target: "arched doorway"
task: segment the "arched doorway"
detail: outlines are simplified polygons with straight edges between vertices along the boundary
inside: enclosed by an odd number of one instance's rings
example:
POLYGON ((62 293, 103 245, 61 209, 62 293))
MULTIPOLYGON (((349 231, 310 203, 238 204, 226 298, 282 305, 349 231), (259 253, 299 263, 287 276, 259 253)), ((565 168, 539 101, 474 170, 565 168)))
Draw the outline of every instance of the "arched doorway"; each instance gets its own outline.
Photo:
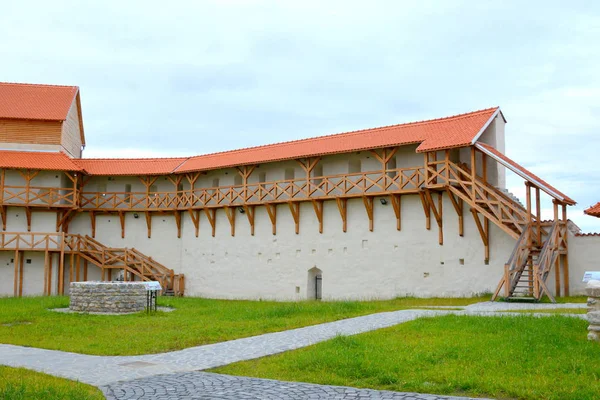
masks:
POLYGON ((313 299, 320 300, 322 297, 322 271, 316 267, 314 267, 308 270, 307 293, 307 299, 313 299))

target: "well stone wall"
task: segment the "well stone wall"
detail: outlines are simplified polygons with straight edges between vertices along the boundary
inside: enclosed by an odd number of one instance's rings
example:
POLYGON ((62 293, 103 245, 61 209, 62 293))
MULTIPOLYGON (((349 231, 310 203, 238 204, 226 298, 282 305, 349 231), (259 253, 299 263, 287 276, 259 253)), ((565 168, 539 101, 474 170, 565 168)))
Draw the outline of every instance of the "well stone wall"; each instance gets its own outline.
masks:
POLYGON ((600 342, 600 281, 596 280, 591 280, 588 284, 586 290, 588 297, 588 311, 587 315, 589 323, 588 332, 588 339, 600 342))
POLYGON ((129 313, 143 311, 146 307, 146 288, 143 282, 72 282, 70 285, 70 310, 80 312, 129 313))

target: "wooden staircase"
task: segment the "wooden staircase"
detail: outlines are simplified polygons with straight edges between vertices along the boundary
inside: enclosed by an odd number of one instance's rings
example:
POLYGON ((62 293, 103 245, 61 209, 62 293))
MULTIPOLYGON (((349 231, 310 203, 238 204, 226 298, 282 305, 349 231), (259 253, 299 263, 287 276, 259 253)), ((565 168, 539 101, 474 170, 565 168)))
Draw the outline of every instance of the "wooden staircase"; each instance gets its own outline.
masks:
POLYGON ((183 274, 175 274, 173 270, 168 268, 142 253, 134 248, 114 248, 108 247, 87 235, 67 235, 69 240, 68 247, 75 251, 83 258, 102 269, 102 280, 105 280, 107 270, 123 270, 123 281, 138 279, 142 281, 156 281, 160 282, 163 289, 163 295, 168 295, 183 296, 185 280, 183 274))
POLYGON ((504 287, 504 298, 537 301, 545 294, 555 303, 554 297, 545 284, 552 268, 557 262, 557 257, 561 254, 566 254, 566 236, 567 232, 566 221, 556 220, 550 223, 541 221, 538 217, 530 213, 525 207, 502 191, 484 181, 476 175, 465 165, 446 162, 445 171, 436 171, 436 176, 445 176, 448 189, 511 236, 518 240, 508 261, 505 265, 505 271, 492 298, 495 301, 504 287))

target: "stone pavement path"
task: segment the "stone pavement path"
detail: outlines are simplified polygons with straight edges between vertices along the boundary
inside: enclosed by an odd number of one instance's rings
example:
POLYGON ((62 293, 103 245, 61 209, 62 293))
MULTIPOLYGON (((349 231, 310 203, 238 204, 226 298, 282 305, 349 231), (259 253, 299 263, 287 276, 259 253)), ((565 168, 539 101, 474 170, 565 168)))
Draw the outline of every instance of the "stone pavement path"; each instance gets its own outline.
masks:
MULTIPOLYGON (((469 315, 501 315, 496 311, 516 309, 559 308, 583 308, 585 304, 570 305, 493 303, 487 302, 468 306, 461 310, 444 310, 442 306, 435 310, 405 310, 381 313, 358 317, 290 330, 195 347, 173 352, 138 356, 96 356, 2 344, 0 344, 0 365, 25 368, 97 386, 108 385, 115 382, 135 380, 167 374, 178 374, 172 377, 187 376, 185 372, 198 371, 250 359, 258 358, 304 347, 333 338, 337 335, 353 335, 395 325, 423 317, 430 317, 448 314, 469 315)), ((586 315, 576 315, 584 319, 586 315)), ((541 316, 546 316, 551 314, 537 314, 541 316)))
POLYGON ((425 394, 383 391, 336 386, 331 386, 232 376, 201 372, 188 372, 158 376, 118 383, 101 388, 108 400, 144 400, 177 399, 193 400, 206 399, 230 399, 241 400, 262 399, 266 400, 342 399, 358 399, 369 400, 373 399, 418 400, 467 399, 463 397, 453 397, 425 394))

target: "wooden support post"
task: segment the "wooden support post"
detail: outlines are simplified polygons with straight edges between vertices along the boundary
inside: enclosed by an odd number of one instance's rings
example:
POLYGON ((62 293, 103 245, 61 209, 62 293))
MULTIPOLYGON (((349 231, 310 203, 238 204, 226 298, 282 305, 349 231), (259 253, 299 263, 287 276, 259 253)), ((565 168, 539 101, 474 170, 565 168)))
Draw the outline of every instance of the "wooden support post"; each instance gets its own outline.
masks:
POLYGON ((48 265, 49 253, 48 248, 49 246, 48 239, 47 237, 45 241, 46 243, 44 254, 44 272, 43 274, 44 278, 43 295, 49 295, 48 290, 48 265))
POLYGON ((96 234, 96 215, 94 211, 90 211, 89 213, 91 225, 91 232, 92 238, 95 238, 96 234))
POLYGON ((540 194, 540 190, 537 186, 535 189, 536 197, 536 208, 537 230, 537 242, 538 246, 542 246, 542 240, 541 219, 541 215, 540 194))
POLYGON ((243 184, 243 195, 242 195, 244 203, 247 202, 250 196, 248 196, 248 191, 247 187, 248 183, 248 179, 249 177, 255 169, 257 165, 251 165, 249 166, 236 167, 238 172, 241 175, 243 184))
POLYGON ((53 267, 53 253, 49 253, 48 268, 48 272, 47 291, 48 295, 52 295, 52 287, 53 267))
POLYGON ((429 230, 431 229, 431 212, 429 203, 424 191, 422 190, 418 192, 420 193, 419 194, 423 208, 426 219, 426 229, 429 230))
POLYGON ((313 207, 319 223, 319 233, 323 234, 323 201, 321 200, 313 200, 312 203, 313 207))
POLYGON ((401 231, 401 195, 392 194, 391 193, 390 198, 392 205, 393 210, 396 218, 396 227, 398 231, 401 231))
POLYGON ((145 216, 147 227, 147 237, 150 238, 151 238, 152 225, 152 216, 150 211, 145 211, 145 216))
POLYGON ((456 212, 458 217, 458 222, 459 236, 464 236, 464 228, 463 207, 463 200, 457 196, 456 198, 448 187, 447 189, 447 193, 456 212))
POLYGON ((561 281, 560 270, 560 260, 562 256, 563 255, 559 255, 556 259, 554 264, 555 272, 555 293, 557 297, 560 297, 561 290, 560 279, 561 281))
POLYGON ((487 156, 485 153, 481 152, 482 158, 482 178, 483 182, 487 184, 488 181, 487 176, 487 156))
POLYGON ((372 231, 374 230, 374 224, 373 220, 374 212, 374 197, 368 197, 364 196, 362 197, 369 221, 369 230, 372 231))
POLYGON ((74 281, 74 252, 72 252, 70 253, 69 262, 69 284, 74 281))
POLYGON ((124 212, 118 212, 120 224, 121 230, 121 238, 125 238, 125 216, 124 212))
POLYGON ((484 215, 484 225, 480 220, 476 209, 472 208, 470 209, 472 214, 481 238, 485 248, 485 261, 489 261, 489 222, 484 215))
POLYGON ((296 160, 301 166, 304 170, 306 174, 306 188, 305 193, 307 197, 311 196, 313 192, 311 189, 311 173, 314 169, 320 160, 320 157, 315 157, 311 158, 308 158, 304 160, 296 160))
POLYGON ((254 236, 255 230, 255 207, 256 206, 253 205, 249 206, 243 206, 246 215, 251 229, 251 235, 254 236))
POLYGON ((179 211, 174 211, 174 216, 176 225, 177 233, 177 237, 180 238, 181 238, 181 212, 179 211))
POLYGON ((19 272, 19 268, 20 260, 19 262, 20 252, 17 246, 17 250, 15 250, 14 263, 14 297, 18 297, 18 290, 19 272))
POLYGON ((86 259, 84 259, 83 264, 83 280, 85 283, 88 279, 88 260, 86 259))
POLYGON ((345 198, 336 198, 336 202, 339 210, 342 221, 342 228, 343 232, 347 232, 347 199, 345 198))
POLYGON ((75 262, 76 267, 75 280, 76 282, 80 282, 81 281, 80 279, 81 261, 81 257, 79 253, 77 253, 76 256, 76 264, 75 262))
POLYGON ((272 224, 272 234, 276 236, 276 229, 277 211, 276 204, 272 204, 266 203, 265 206, 270 219, 272 224))
POLYGON ((471 176, 472 200, 475 204, 477 200, 476 198, 476 194, 475 183, 477 174, 476 167, 476 154, 475 147, 471 145, 471 176))
POLYGON ((2 227, 2 230, 6 231, 7 219, 7 206, 0 205, 0 215, 2 227))
POLYGON ((427 201, 430 206, 430 209, 433 213, 435 219, 438 226, 439 232, 439 236, 438 240, 440 245, 443 245, 443 213, 442 215, 443 210, 442 205, 443 201, 441 192, 438 193, 438 202, 437 209, 431 194, 431 190, 425 190, 425 194, 427 198, 427 201))
POLYGON ((63 233, 60 247, 59 260, 58 289, 59 295, 64 295, 64 256, 65 238, 63 233))
MULTIPOLYGON (((531 196, 531 187, 529 183, 530 182, 525 182, 526 190, 526 203, 527 215, 528 225, 527 229, 532 229, 532 217, 531 196)), ((531 250, 532 244, 532 232, 531 230, 528 236, 528 246, 531 250)))
POLYGON ((300 203, 298 202, 288 202, 289 207, 293 218, 295 223, 295 234, 299 234, 300 211, 300 203))
POLYGON ((216 229, 216 209, 214 208, 204 208, 204 211, 207 218, 212 228, 212 236, 215 237, 216 229))
POLYGON ((190 218, 191 219, 194 226, 195 232, 195 236, 198 237, 199 235, 199 220, 200 222, 199 210, 194 210, 190 208, 188 211, 190 218))
POLYGON ((504 292, 505 296, 503 297, 508 298, 510 295, 510 276, 509 265, 505 263, 504 268, 504 292))
POLYGON ((19 297, 23 297, 23 286, 24 266, 24 252, 21 252, 21 255, 19 261, 19 297))
MULTIPOLYGON (((570 294, 569 269, 568 244, 568 233, 565 233, 564 238, 564 242, 565 250, 564 248, 563 269, 563 280, 564 296, 568 297, 570 294)), ((562 203, 562 219, 565 226, 565 232, 567 229, 568 220, 567 217, 567 205, 562 203)))
MULTIPOLYGON (((199 173, 189 173, 185 175, 190 185, 190 194, 188 206, 192 208, 195 204, 195 184, 200 175, 199 173)), ((198 237, 198 230, 196 227, 196 237, 198 237)))
POLYGON ((230 224, 231 228, 231 236, 235 236, 235 226, 236 212, 236 208, 234 207, 224 207, 224 210, 226 214, 230 224))

